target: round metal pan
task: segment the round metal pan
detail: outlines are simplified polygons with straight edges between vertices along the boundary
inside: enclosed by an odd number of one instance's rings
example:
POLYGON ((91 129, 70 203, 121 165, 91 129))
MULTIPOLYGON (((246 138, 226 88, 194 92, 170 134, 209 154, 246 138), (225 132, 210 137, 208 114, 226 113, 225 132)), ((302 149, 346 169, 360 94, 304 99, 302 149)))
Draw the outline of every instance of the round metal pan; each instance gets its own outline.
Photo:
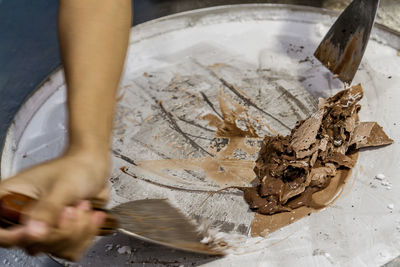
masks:
MULTIPOLYGON (((200 221, 209 220, 211 228, 221 232, 233 244, 232 255, 221 259, 199 257, 189 254, 165 254, 165 248, 151 246, 123 237, 110 237, 99 242, 82 263, 114 265, 131 260, 135 262, 178 259, 178 264, 196 261, 217 266, 241 266, 245 264, 287 265, 304 264, 319 266, 338 264, 374 266, 384 264, 400 254, 400 226, 399 201, 400 183, 396 176, 399 169, 400 147, 396 141, 400 139, 400 122, 398 118, 400 94, 398 89, 400 60, 398 54, 400 39, 398 34, 380 26, 375 28, 363 61, 353 83, 361 82, 365 90, 361 121, 378 121, 395 141, 394 145, 381 149, 362 152, 344 193, 334 205, 277 231, 264 238, 250 238, 250 227, 254 214, 248 210, 240 192, 232 190, 213 195, 203 204, 210 193, 225 186, 250 184, 254 177, 241 174, 257 156, 257 139, 251 140, 252 151, 234 151, 235 164, 231 165, 224 161, 220 172, 230 172, 223 177, 197 162, 217 152, 215 143, 222 143, 221 150, 226 149, 226 142, 215 138, 215 129, 201 118, 209 114, 220 116, 219 94, 237 104, 244 100, 227 85, 228 83, 254 102, 248 106, 248 113, 269 125, 271 129, 260 129, 260 135, 277 132, 285 135, 297 120, 305 118, 315 110, 318 97, 328 97, 344 87, 311 56, 319 42, 335 19, 336 13, 316 8, 264 4, 227 6, 187 12, 155 20, 133 28, 125 72, 121 85, 115 122, 113 146, 112 197, 110 207, 126 201, 147 198, 167 198, 189 216, 200 221), (124 243, 137 250, 137 254, 118 254, 117 242, 124 243), (387 178, 386 185, 373 178, 378 173, 384 173, 387 178), (137 162, 139 166, 132 165, 131 161, 137 162)), ((65 86, 61 69, 50 76, 20 110, 8 132, 1 162, 1 176, 7 177, 22 169, 59 155, 66 144, 65 86)))

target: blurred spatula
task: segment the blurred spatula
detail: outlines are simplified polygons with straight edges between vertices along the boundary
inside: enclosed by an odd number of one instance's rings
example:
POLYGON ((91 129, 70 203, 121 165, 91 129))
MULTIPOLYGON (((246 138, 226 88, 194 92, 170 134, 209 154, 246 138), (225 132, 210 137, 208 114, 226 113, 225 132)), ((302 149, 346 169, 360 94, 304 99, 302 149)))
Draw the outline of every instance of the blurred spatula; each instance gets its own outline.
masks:
POLYGON ((368 42, 379 4, 380 0, 353 0, 351 4, 342 13, 326 35, 314 54, 316 58, 344 83, 350 85, 355 75, 364 54, 368 42))
MULTIPOLYGON (((107 216, 99 234, 104 235, 112 233, 116 230, 143 240, 162 245, 182 250, 211 255, 222 255, 223 253, 214 249, 207 245, 200 242, 204 237, 197 231, 197 227, 178 210, 170 205, 168 201, 161 199, 148 199, 128 202, 117 206, 108 211, 102 208, 102 202, 91 200, 94 209, 106 212, 107 216)), ((5 196, 0 199, 0 226, 5 228, 19 225, 27 209, 38 201, 22 194, 13 193, 5 196)))

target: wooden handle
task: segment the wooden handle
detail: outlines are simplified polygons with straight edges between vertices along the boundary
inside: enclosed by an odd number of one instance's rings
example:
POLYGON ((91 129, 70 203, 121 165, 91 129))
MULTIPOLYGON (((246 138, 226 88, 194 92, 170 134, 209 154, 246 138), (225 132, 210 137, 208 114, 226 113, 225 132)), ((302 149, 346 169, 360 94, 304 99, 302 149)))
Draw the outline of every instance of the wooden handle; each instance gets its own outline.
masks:
MULTIPOLYGON (((11 193, 0 198, 0 227, 7 228, 13 226, 20 225, 22 219, 26 214, 28 208, 36 204, 37 200, 28 196, 22 194, 16 193, 11 193)), ((91 201, 93 210, 101 211, 105 212, 107 216, 100 230, 99 235, 107 235, 112 233, 118 228, 119 224, 115 217, 110 214, 104 207, 104 201, 93 199, 91 201)))

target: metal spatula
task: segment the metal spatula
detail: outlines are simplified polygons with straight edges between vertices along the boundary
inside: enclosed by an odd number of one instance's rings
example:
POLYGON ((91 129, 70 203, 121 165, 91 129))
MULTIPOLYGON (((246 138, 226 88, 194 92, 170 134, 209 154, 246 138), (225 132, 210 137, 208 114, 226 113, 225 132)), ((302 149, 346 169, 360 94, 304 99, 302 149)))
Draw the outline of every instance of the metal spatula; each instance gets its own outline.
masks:
POLYGON ((353 0, 351 4, 342 13, 326 35, 314 54, 316 58, 344 83, 350 85, 360 64, 369 40, 371 30, 374 23, 380 0, 353 0))
MULTIPOLYGON (((100 202, 96 201, 91 201, 94 209, 105 211, 107 215, 106 220, 102 227, 100 234, 103 235, 109 234, 117 230, 140 239, 154 243, 178 249, 199 253, 213 255, 222 255, 223 253, 212 248, 200 242, 203 238, 197 230, 197 227, 175 208, 168 203, 168 201, 160 199, 152 199, 148 200, 141 200, 129 202, 117 206, 110 210, 104 210, 100 202)), ((18 225, 23 217, 23 212, 30 206, 35 204, 37 200, 24 195, 14 193, 5 196, 0 199, 0 226, 5 228, 18 225)))

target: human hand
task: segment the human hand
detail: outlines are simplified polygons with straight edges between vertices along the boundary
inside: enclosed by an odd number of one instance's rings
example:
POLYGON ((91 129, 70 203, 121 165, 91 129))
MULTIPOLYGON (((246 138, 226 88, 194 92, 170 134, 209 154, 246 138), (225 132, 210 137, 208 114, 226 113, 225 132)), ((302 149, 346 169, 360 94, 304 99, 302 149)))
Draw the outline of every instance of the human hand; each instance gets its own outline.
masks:
POLYGON ((60 158, 37 166, 22 172, 19 174, 0 183, 0 197, 10 193, 20 193, 38 199, 37 203, 26 212, 27 216, 23 220, 23 225, 9 229, 0 229, 0 246, 7 247, 18 246, 24 248, 31 254, 42 252, 49 253, 55 256, 71 260, 77 260, 88 246, 98 231, 105 217, 105 213, 92 211, 87 200, 95 198, 106 201, 107 197, 106 183, 109 167, 109 156, 101 153, 88 153, 80 152, 67 153, 60 158))

